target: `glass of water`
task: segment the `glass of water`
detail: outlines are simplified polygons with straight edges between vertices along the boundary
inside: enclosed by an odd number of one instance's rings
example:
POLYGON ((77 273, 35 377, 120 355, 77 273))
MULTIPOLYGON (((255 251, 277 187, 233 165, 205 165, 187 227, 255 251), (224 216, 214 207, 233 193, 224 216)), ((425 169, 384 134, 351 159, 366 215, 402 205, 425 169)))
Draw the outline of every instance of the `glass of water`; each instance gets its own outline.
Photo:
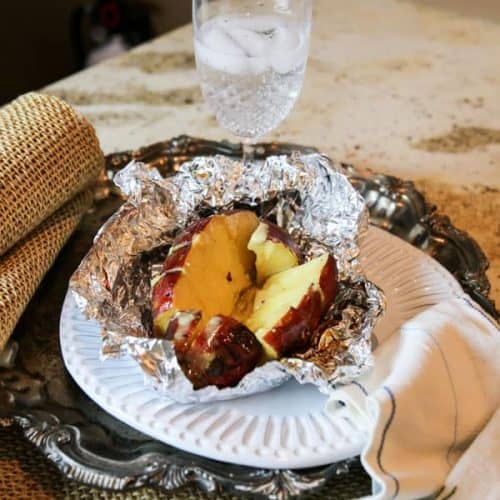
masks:
POLYGON ((308 56, 313 0, 193 0, 193 19, 196 62, 204 98, 215 115, 220 125, 239 137, 244 142, 246 154, 250 144, 279 125, 292 109, 301 90, 308 56))

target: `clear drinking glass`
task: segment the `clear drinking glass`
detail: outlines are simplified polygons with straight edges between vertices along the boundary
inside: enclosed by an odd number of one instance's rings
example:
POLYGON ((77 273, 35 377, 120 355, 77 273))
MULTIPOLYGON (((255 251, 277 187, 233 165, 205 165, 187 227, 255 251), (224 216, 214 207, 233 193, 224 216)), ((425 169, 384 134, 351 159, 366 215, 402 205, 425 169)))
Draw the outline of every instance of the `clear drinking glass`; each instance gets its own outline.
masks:
POLYGON ((193 0, 193 19, 196 62, 204 98, 215 115, 220 125, 236 135, 247 145, 275 128, 290 113, 301 90, 308 56, 313 0, 193 0))

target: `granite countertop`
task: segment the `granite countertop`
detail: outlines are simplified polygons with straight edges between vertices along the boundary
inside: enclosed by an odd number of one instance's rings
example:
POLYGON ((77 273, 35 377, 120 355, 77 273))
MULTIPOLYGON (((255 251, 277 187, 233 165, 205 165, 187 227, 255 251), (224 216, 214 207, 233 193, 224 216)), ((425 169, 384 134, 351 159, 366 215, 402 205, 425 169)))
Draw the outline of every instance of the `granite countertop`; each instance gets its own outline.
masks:
MULTIPOLYGON (((487 20, 465 17, 402 0, 352 0, 315 0, 311 51, 304 88, 294 110, 278 129, 265 138, 313 145, 336 159, 349 162, 362 169, 367 168, 413 180, 440 209, 449 215, 456 226, 466 230, 476 238, 491 262, 489 277, 492 284, 492 298, 500 301, 500 103, 498 96, 500 80, 500 25, 487 20)), ((105 153, 134 148, 183 133, 215 139, 228 138, 229 134, 220 128, 203 102, 194 65, 191 25, 163 36, 129 53, 58 82, 45 89, 77 106, 94 123, 105 153)))

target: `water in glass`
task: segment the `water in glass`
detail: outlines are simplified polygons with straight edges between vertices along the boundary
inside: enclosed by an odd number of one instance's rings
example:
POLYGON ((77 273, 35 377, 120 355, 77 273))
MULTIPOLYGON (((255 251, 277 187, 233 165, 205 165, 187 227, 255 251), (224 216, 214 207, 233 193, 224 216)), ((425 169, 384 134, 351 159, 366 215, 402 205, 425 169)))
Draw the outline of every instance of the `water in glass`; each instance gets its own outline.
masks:
POLYGON ((300 22, 289 16, 277 14, 263 15, 229 14, 214 16, 201 25, 195 34, 195 53, 204 96, 220 124, 238 136, 251 139, 262 136, 277 126, 290 112, 300 92, 307 60, 309 40, 310 22, 300 22))

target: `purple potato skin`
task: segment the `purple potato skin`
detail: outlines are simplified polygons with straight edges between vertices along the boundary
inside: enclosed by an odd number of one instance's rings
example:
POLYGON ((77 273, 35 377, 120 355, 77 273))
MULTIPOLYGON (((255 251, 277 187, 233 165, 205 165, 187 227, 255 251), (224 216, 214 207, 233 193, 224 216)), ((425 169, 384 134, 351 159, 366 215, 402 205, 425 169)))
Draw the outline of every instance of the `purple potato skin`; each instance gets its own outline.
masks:
POLYGON ((230 317, 220 315, 212 318, 201 332, 195 333, 197 321, 194 319, 192 328, 183 329, 179 328, 173 335, 175 352, 180 366, 186 376, 192 382, 194 389, 200 389, 207 386, 214 385, 220 389, 235 386, 248 373, 253 370, 262 358, 263 350, 261 345, 255 336, 245 325, 230 317))
POLYGON ((268 227, 267 234, 267 239, 276 243, 280 243, 292 251, 296 256, 298 260, 298 264, 302 264, 304 260, 302 252, 300 248, 293 238, 283 229, 279 226, 275 224, 268 221, 262 221, 268 227))
POLYGON ((291 308, 263 338, 266 343, 273 347, 279 358, 295 353, 303 351, 309 344, 313 332, 319 324, 324 313, 328 309, 335 299, 337 288, 337 268, 334 258, 330 255, 321 273, 319 280, 319 285, 322 292, 323 299, 319 291, 309 290, 296 308, 291 308))

